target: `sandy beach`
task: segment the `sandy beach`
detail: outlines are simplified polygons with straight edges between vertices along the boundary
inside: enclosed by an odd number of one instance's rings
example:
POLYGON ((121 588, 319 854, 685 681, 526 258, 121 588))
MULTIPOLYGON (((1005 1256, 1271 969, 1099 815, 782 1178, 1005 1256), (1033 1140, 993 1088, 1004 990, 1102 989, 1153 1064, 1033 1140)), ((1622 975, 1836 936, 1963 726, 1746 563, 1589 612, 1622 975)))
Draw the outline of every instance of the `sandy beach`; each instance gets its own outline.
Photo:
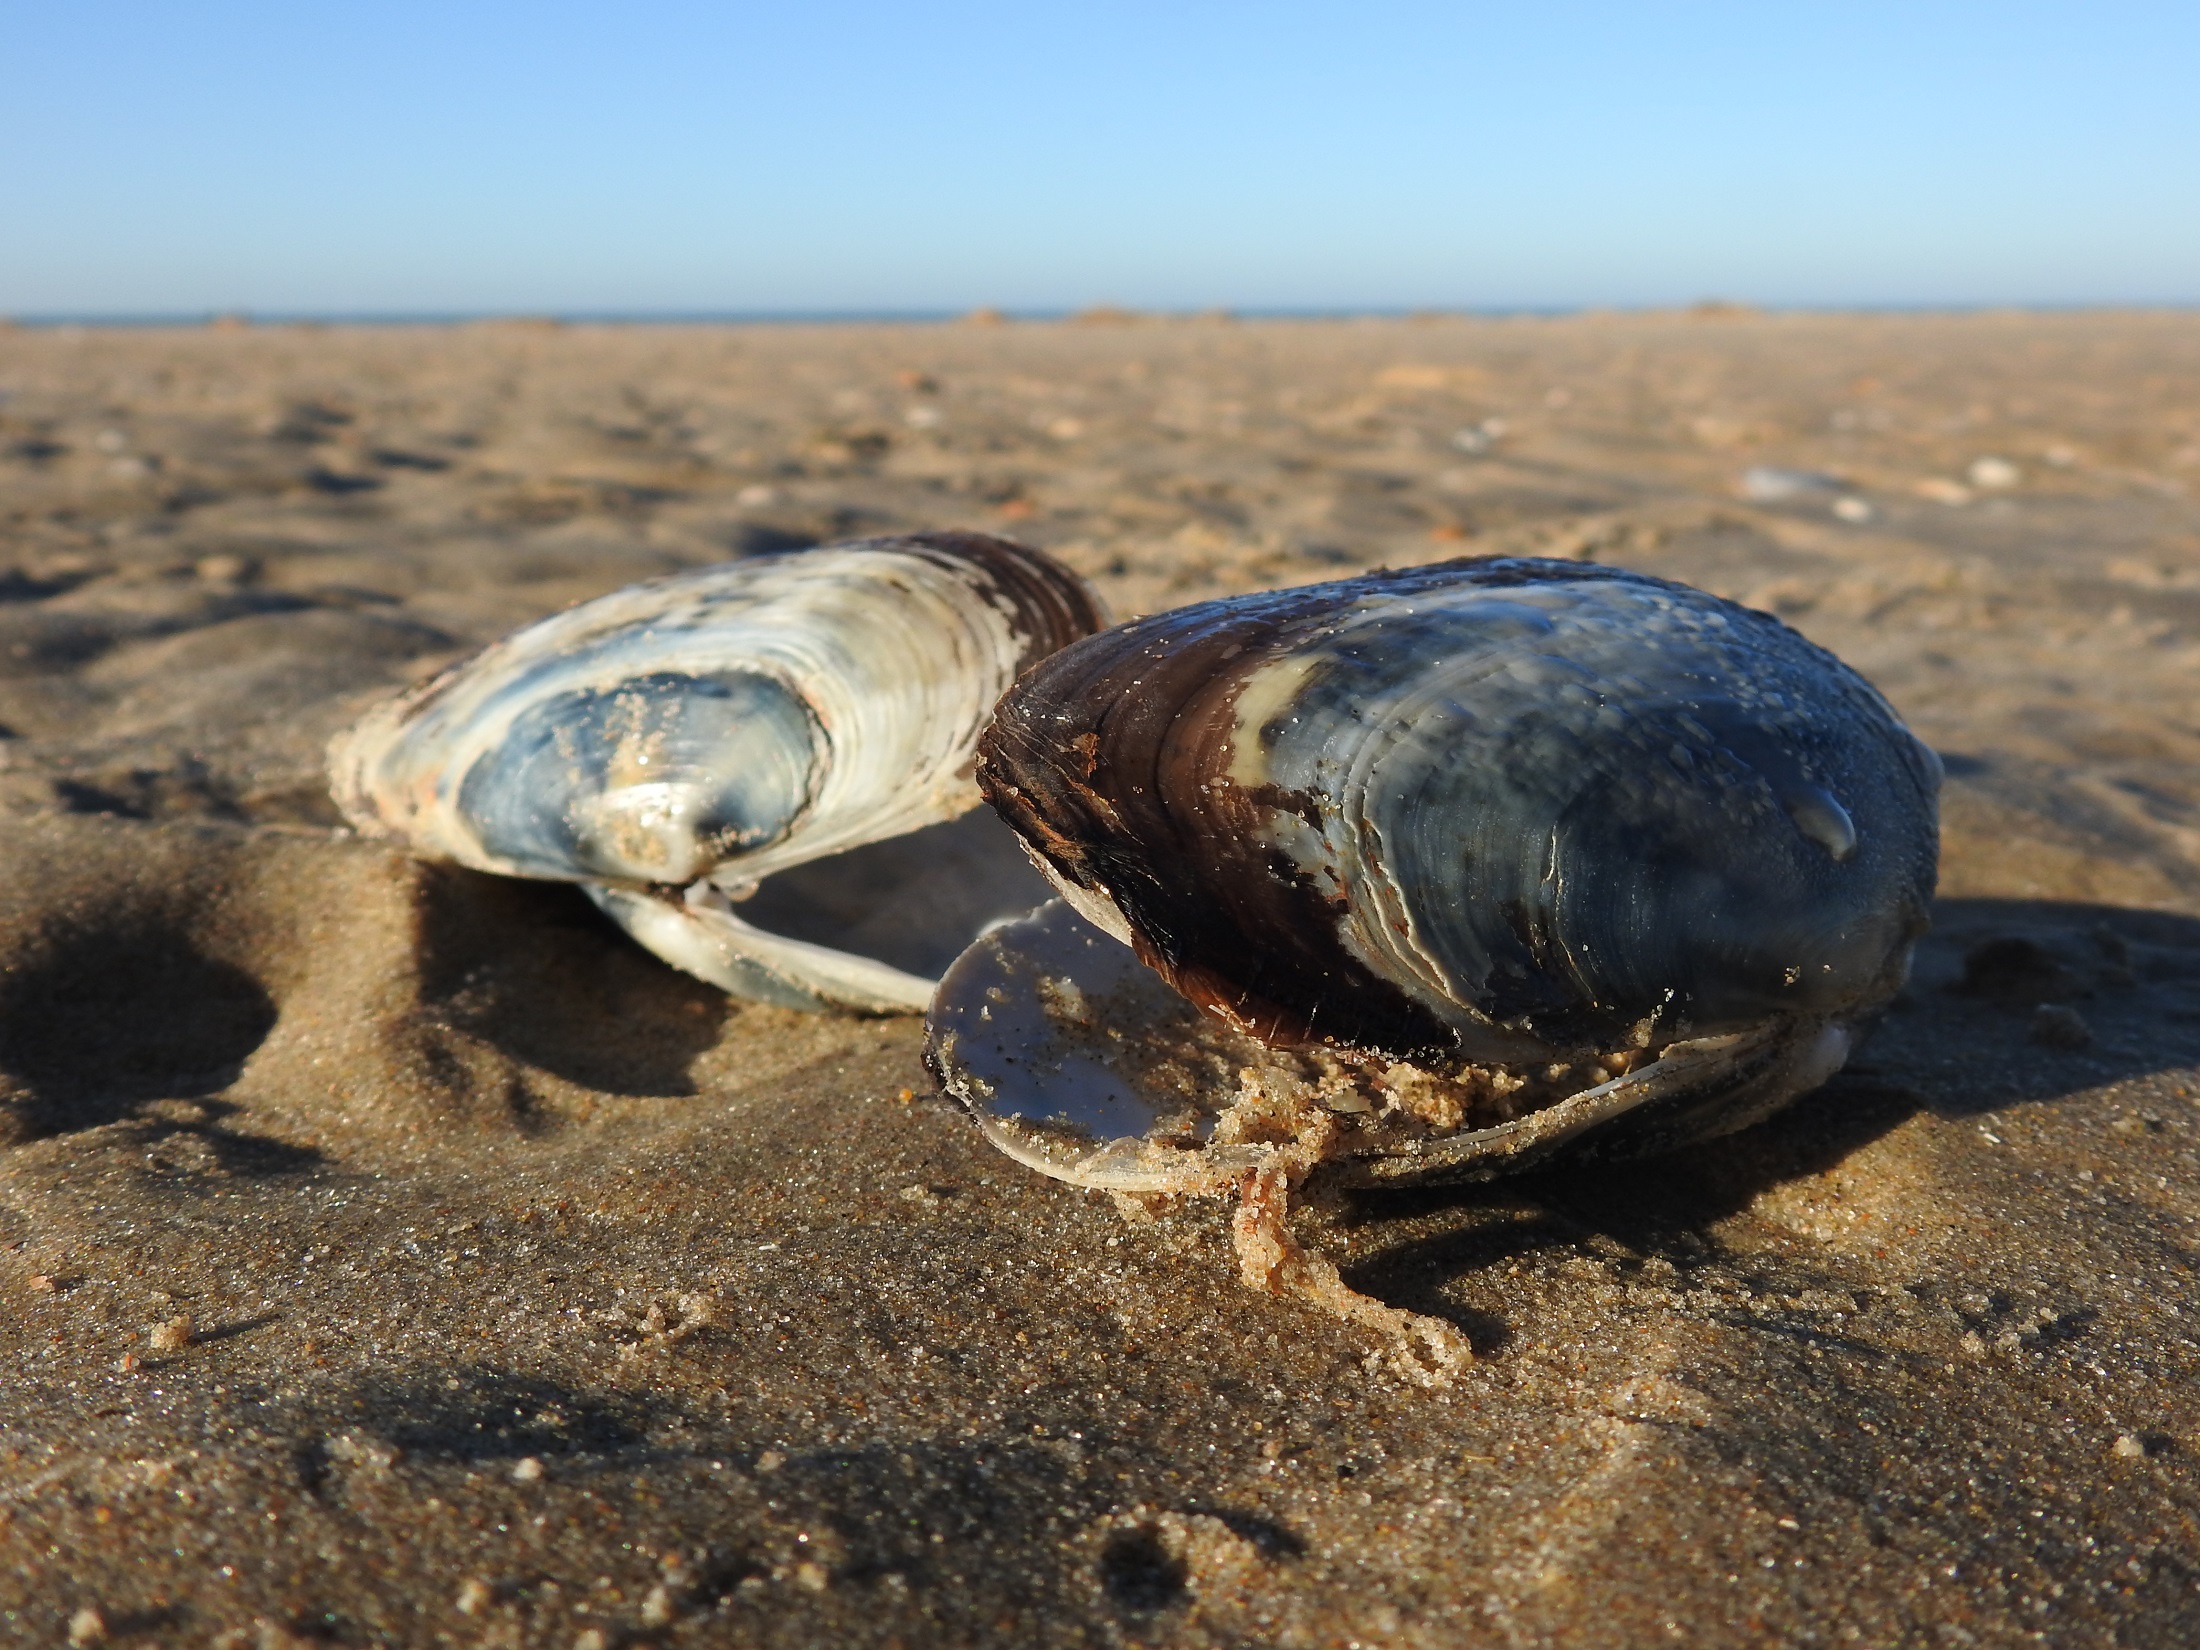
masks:
POLYGON ((0 329, 0 1614, 0 1635, 31 1644, 646 1646, 2177 1645, 2200 1624, 2200 316, 2181 314, 1768 315, 1699 313, 1301 322, 1138 318, 862 327, 452 326, 0 329), (1847 1072, 1769 1124, 1674 1159, 1441 1192, 1353 1196, 1299 1221, 1360 1290, 1460 1327, 1478 1362, 1449 1392, 1403 1381, 1361 1329, 1239 1286, 1220 1206, 1133 1226, 1105 1200, 1022 1171, 931 1091, 916 1019, 819 1016, 732 1002, 641 952, 573 890, 419 864, 346 832, 327 795, 322 748, 368 704, 524 622, 640 578, 782 547, 947 526, 1007 534, 1054 552, 1125 618, 1209 596, 1480 553, 1581 557, 1685 580, 1777 614, 1869 676, 1946 762, 1941 900, 1912 982, 1847 1072))

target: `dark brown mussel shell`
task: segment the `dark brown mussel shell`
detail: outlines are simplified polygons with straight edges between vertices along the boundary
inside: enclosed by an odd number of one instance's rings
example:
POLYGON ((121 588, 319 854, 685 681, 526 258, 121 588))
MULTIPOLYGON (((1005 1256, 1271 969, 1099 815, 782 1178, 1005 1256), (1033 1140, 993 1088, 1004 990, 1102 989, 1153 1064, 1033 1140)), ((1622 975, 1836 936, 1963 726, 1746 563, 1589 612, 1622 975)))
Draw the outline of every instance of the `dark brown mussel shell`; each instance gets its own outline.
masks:
POLYGON ((1003 1149, 1064 1178, 1134 1189, 1259 1152, 1227 1121, 1240 1093, 1299 1086, 1340 1117, 1338 1167, 1361 1179, 1493 1173, 1564 1150, 1652 1151, 1749 1122, 1838 1069, 1855 1031, 1901 984, 1935 884, 1939 763, 1859 675, 1770 616, 1649 575, 1569 562, 1487 558, 1198 604, 1104 631, 1042 661, 1006 696, 980 746, 978 782, 1076 912, 1044 912, 986 935, 949 970, 930 1012, 934 1069, 1003 1149), (1433 1084, 1453 1101, 1403 1104, 1433 1084))

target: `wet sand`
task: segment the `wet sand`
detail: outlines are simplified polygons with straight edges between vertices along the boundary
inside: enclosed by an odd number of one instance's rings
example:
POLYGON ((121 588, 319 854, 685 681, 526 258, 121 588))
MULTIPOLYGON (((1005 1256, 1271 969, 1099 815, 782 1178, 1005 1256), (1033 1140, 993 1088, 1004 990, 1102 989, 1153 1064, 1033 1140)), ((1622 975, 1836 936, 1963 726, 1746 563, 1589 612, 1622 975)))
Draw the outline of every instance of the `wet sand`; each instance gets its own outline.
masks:
POLYGON ((2185 1643, 2200 1620, 2200 1228, 2200 317, 2014 314, 715 329, 550 327, 0 331, 0 1632, 24 1641, 451 1645, 1461 1645, 2185 1643), (1206 596, 1478 552, 1577 555, 1685 579, 1776 612, 1865 671, 1948 761, 1942 901, 1914 981, 1850 1071, 1770 1124, 1678 1159, 1443 1193, 1362 1195, 1301 1219, 1359 1289, 1463 1328, 1480 1360, 1449 1393, 1404 1382, 1362 1330, 1239 1286, 1220 1208, 1138 1225, 995 1154, 929 1090, 914 1020, 815 1017, 730 1002, 638 952, 573 891, 418 865, 341 830, 319 772, 323 742, 373 698, 530 618, 646 575, 825 538, 955 525, 1013 534, 1062 555, 1124 616, 1206 596))

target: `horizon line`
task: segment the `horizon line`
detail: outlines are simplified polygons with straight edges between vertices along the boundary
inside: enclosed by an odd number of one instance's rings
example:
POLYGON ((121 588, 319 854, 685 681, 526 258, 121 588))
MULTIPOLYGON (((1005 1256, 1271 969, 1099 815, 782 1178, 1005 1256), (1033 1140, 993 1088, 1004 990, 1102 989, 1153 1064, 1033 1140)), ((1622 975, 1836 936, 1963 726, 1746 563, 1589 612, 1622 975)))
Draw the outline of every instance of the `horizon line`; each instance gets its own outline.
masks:
POLYGON ((1886 301, 1774 303, 1708 298, 1683 303, 1300 306, 1138 306, 1107 303, 1076 306, 917 308, 608 309, 527 307, 470 309, 256 310, 241 307, 192 309, 0 312, 0 327, 41 330, 75 327, 108 329, 283 326, 444 327, 471 325, 560 326, 732 326, 1010 324, 1285 321, 1566 319, 1600 316, 1688 316, 1703 319, 1740 319, 1755 316, 1855 315, 1860 316, 2127 313, 2179 313, 2200 310, 2200 300, 2018 300, 1886 301))

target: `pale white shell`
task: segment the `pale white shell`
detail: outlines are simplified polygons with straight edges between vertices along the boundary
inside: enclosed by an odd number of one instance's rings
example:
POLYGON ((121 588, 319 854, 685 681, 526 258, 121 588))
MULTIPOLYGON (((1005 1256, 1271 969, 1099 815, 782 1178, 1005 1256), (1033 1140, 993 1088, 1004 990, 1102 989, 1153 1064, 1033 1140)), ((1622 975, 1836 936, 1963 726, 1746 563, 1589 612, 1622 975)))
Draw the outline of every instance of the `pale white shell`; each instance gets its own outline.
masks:
MULTIPOLYGON (((976 741, 997 701, 1025 665, 1097 626, 1099 613, 1075 577, 1031 550, 976 535, 940 534, 859 542, 686 573, 621 590, 531 625, 370 713, 330 747, 333 794, 360 830, 481 871, 577 881, 640 941, 674 964, 744 996, 881 1011, 921 1010, 935 982, 887 962, 755 928, 733 906, 776 873, 957 818, 980 801, 970 770, 976 741)), ((1011 875, 1017 906, 1031 904, 1031 883, 1011 875)))

